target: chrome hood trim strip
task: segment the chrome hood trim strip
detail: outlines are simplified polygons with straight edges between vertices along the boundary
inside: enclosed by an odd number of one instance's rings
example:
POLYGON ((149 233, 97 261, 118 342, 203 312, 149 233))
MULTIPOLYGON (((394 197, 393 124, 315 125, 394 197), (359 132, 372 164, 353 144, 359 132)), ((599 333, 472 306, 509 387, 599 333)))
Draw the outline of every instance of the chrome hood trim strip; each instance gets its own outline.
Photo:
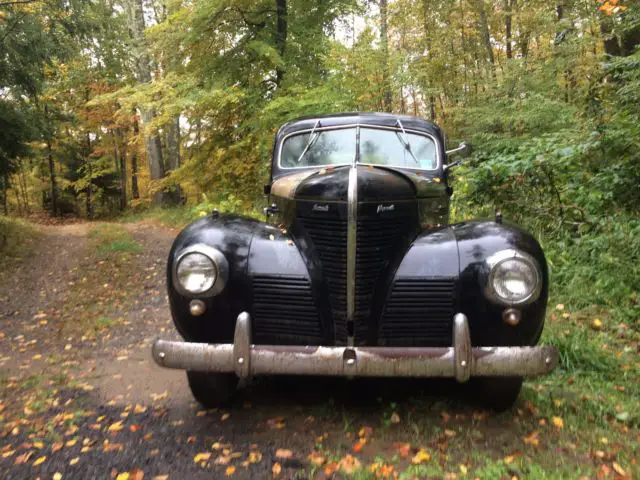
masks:
POLYGON ((347 337, 347 342, 348 346, 354 346, 354 331, 356 284, 357 221, 357 166, 353 165, 350 169, 348 183, 348 213, 347 236, 347 337))

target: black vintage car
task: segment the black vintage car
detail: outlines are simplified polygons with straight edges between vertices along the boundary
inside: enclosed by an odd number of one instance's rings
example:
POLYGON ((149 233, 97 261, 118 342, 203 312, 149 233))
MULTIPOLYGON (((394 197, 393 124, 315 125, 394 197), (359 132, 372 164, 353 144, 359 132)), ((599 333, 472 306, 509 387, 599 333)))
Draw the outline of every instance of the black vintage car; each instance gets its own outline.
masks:
POLYGON ((452 193, 447 174, 456 163, 449 158, 468 149, 465 145, 446 153, 444 134, 435 124, 415 117, 372 113, 350 113, 300 119, 286 124, 275 134, 270 183, 264 187, 272 205, 265 209, 266 222, 238 215, 211 214, 187 226, 176 239, 169 255, 167 280, 172 316, 184 342, 157 340, 153 346, 153 359, 163 367, 185 369, 194 398, 207 407, 229 400, 240 379, 273 374, 397 377, 448 377, 476 383, 474 395, 496 409, 507 409, 518 397, 523 377, 548 373, 557 365, 558 355, 553 347, 537 345, 543 326, 548 293, 547 264, 539 243, 525 231, 496 219, 449 224, 449 200, 452 193))

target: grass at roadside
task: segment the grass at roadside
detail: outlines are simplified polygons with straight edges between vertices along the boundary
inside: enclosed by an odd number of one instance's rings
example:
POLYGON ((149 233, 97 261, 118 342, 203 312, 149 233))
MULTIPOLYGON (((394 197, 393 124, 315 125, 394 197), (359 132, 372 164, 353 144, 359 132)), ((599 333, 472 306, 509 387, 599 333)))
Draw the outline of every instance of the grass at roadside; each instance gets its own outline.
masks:
POLYGON ((98 224, 90 233, 89 236, 92 240, 97 251, 102 254, 135 253, 140 253, 143 249, 141 245, 135 241, 132 235, 122 227, 116 224, 106 224, 98 224))
POLYGON ((4 216, 0 218, 0 271, 4 271, 8 266, 20 260, 29 254, 33 249, 35 241, 38 237, 38 232, 31 224, 23 220, 4 216))

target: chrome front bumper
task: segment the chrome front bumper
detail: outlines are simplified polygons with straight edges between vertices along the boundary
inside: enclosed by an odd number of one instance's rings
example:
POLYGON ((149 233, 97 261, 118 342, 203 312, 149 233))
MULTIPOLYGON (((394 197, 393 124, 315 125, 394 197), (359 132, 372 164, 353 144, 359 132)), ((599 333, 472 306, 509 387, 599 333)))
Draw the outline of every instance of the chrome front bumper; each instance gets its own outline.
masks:
POLYGON ((472 347, 467 317, 460 313, 454 316, 453 347, 339 347, 255 345, 251 344, 251 321, 249 313, 243 312, 237 318, 233 344, 212 344, 156 340, 152 348, 152 354, 156 363, 162 367, 205 372, 235 372, 242 380, 255 375, 322 375, 356 377, 452 377, 463 383, 473 376, 536 376, 551 372, 557 365, 559 356, 557 350, 550 346, 526 347, 472 347))

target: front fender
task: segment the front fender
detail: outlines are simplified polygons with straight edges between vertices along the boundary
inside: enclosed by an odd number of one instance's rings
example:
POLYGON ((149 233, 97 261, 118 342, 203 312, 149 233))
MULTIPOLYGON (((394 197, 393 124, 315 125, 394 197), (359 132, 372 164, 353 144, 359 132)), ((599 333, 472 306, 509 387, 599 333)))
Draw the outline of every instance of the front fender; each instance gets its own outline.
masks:
MULTIPOLYGON (((394 294, 401 295, 403 286, 413 282, 426 293, 431 289, 440 292, 451 286, 451 319, 453 312, 461 312, 468 316, 472 343, 477 346, 535 345, 538 341, 543 327, 548 294, 548 273, 546 260, 539 244, 530 234, 515 226, 488 221, 472 221, 452 225, 441 229, 424 231, 416 238, 406 253, 388 286, 386 308, 394 307, 393 300, 394 294), (484 290, 489 272, 486 260, 493 254, 504 249, 514 249, 528 253, 537 260, 542 270, 543 284, 540 297, 529 305, 521 307, 522 320, 515 328, 505 324, 501 315, 507 307, 492 303, 485 297, 484 290)), ((423 312, 425 322, 430 322, 430 315, 450 315, 443 311, 443 303, 435 305, 425 300, 423 305, 436 310, 423 312)))
POLYGON ((236 215, 208 215, 188 225, 176 238, 170 251, 167 267, 167 280, 169 300, 173 319, 177 329, 182 336, 189 341, 228 342, 233 340, 235 317, 246 308, 246 299, 250 294, 250 287, 247 281, 248 257, 254 232, 263 222, 247 217, 236 215), (206 309, 204 315, 194 318, 189 312, 189 303, 191 298, 181 295, 174 287, 172 274, 176 258, 184 248, 199 243, 205 244, 218 249, 224 254, 229 265, 229 279, 223 291, 218 295, 211 298, 202 299, 205 303, 206 309))

